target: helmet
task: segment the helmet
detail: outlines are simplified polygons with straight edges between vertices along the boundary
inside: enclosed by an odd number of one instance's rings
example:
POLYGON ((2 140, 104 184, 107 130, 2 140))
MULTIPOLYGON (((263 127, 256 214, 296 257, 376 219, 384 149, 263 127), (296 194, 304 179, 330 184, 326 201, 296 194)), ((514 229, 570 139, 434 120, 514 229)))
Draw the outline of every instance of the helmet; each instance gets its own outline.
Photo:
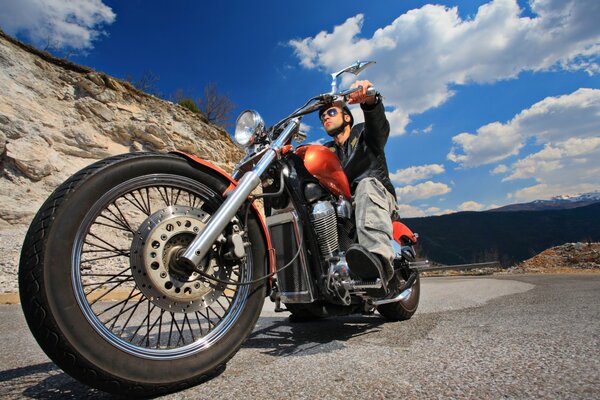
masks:
POLYGON ((337 102, 326 105, 320 108, 318 114, 319 115, 319 119, 321 119, 323 113, 330 108, 336 106, 336 107, 340 107, 342 108, 342 112, 350 116, 350 122, 348 123, 350 127, 352 127, 354 122, 353 116, 348 106, 343 102, 337 102))

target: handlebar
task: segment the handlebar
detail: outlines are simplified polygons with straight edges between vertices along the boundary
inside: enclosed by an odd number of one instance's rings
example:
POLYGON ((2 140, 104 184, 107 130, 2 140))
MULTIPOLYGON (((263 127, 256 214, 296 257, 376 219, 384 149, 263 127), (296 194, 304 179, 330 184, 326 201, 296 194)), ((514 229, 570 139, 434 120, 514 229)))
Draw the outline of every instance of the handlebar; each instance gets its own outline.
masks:
MULTIPOLYGON (((345 101, 347 100, 347 96, 357 91, 362 90, 362 86, 359 85, 358 87, 345 90, 335 93, 321 94, 310 99, 301 107, 288 116, 277 123, 270 128, 273 133, 286 122, 294 118, 298 118, 316 111, 324 105, 332 103, 341 98, 345 101)), ((367 90, 367 96, 372 96, 379 95, 379 92, 373 87, 369 87, 367 90)))
MULTIPOLYGON (((358 91, 362 90, 363 88, 360 84, 359 86, 355 88, 347 89, 336 94, 338 95, 345 98, 351 94, 358 91)), ((369 96, 374 96, 380 93, 373 87, 372 86, 367 89, 367 91, 366 95, 369 96)))

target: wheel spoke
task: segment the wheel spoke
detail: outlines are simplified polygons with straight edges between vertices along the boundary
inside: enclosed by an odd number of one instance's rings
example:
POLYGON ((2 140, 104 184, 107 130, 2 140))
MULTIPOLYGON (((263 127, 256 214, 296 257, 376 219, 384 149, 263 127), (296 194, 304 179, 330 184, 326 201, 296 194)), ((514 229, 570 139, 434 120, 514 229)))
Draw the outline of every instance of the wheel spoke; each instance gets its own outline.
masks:
POLYGON ((129 316, 126 321, 123 325, 121 329, 121 332, 124 332, 135 314, 138 307, 146 300, 145 296, 142 295, 142 296, 134 306, 129 316))
POLYGON ((97 219, 95 223, 101 225, 114 228, 133 233, 134 231, 130 225, 127 219, 117 204, 113 202, 110 206, 104 210, 112 215, 112 217, 107 216, 107 215, 103 213, 97 218, 103 218, 113 223, 114 225, 99 222, 97 219), (111 206, 117 209, 118 215, 110 208, 111 206))
MULTIPOLYGON (((118 283, 119 285, 126 282, 133 282, 134 280, 132 276, 131 278, 129 278, 121 280, 115 280, 110 282, 111 284, 114 283, 118 283)), ((99 283, 91 283, 83 284, 82 282, 82 287, 88 287, 102 285, 104 285, 108 282, 101 282, 99 283)))
MULTIPOLYGON (((108 290, 92 302, 91 301, 90 306, 92 306, 98 302, 124 283, 129 281, 131 280, 122 280, 124 281, 119 281, 119 283, 108 290)), ((93 289, 89 292, 86 294, 88 295, 96 290, 97 290, 101 287, 97 287, 96 289, 93 289)), ((112 283, 114 282, 109 282, 112 283)))
POLYGON ((135 192, 130 192, 132 193, 128 193, 129 197, 126 195, 122 197, 123 199, 127 201, 135 207, 146 215, 151 215, 151 210, 149 206, 149 205, 144 202, 143 196, 142 195, 140 200, 135 196, 135 192))
POLYGON ((102 249, 108 252, 113 252, 118 255, 125 257, 129 257, 130 255, 128 250, 126 249, 120 249, 105 240, 90 232, 89 235, 95 239, 98 240, 103 243, 109 247, 104 247, 98 244, 86 241, 85 244, 102 249))
MULTIPOLYGON (((177 354, 178 349, 192 344, 198 348, 205 342, 209 343, 224 329, 231 329, 232 324, 224 322, 240 314, 229 311, 242 309, 247 297, 247 288, 229 284, 216 283, 203 277, 179 270, 168 262, 168 257, 188 244, 221 204, 221 195, 199 184, 175 182, 171 177, 153 178, 137 186, 133 184, 108 200, 103 207, 95 210, 87 229, 82 228, 78 257, 79 268, 77 285, 82 294, 84 305, 104 328, 97 331, 102 335, 112 336, 111 343, 123 343, 122 347, 128 351, 144 353, 151 350, 167 354, 177 354)), ((222 280, 240 282, 248 265, 224 265, 218 257, 208 265, 210 275, 222 280)), ((213 246, 215 254, 222 254, 220 244, 213 246)))
POLYGON ((167 191, 167 188, 163 187, 158 187, 157 190, 165 205, 167 206, 171 206, 172 204, 169 198, 169 195, 167 191))
MULTIPOLYGON (((128 275, 124 275, 129 269, 129 267, 124 269, 119 273, 117 274, 107 275, 112 277, 105 282, 104 283, 106 284, 110 284, 115 279, 119 277, 126 276, 128 275)), ((99 289, 100 288, 95 288, 97 289, 93 289, 90 291, 85 293, 87 297, 88 296, 95 291, 99 289)), ((88 274, 85 274, 81 276, 84 277, 88 276, 88 274)), ((89 304, 92 305, 96 302, 89 304)), ((83 281, 81 284, 83 285, 83 281)))

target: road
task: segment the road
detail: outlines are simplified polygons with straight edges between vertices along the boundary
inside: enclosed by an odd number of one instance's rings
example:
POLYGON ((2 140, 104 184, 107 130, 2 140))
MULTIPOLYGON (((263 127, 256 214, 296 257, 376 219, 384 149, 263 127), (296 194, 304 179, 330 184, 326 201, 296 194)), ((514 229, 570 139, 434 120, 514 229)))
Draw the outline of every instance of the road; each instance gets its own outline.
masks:
MULTIPOLYGON (((290 324, 285 313, 272 313, 273 305, 268 301, 254 332, 223 373, 206 383, 161 399, 300 399, 467 398, 478 399, 565 398, 600 399, 600 274, 583 275, 543 275, 422 279, 421 307, 410 321, 389 323, 377 315, 341 317, 312 323, 290 324)), ((59 370, 41 351, 27 330, 18 305, 0 305, 0 347, 0 398, 77 398, 108 399, 112 396, 84 387, 59 370)))

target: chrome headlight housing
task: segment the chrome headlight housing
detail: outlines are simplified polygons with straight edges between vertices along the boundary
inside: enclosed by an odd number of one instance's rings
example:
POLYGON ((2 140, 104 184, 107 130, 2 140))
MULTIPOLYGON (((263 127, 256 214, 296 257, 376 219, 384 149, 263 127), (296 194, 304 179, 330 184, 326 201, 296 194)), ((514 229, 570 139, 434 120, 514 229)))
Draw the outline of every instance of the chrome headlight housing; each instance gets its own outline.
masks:
POLYGON ((253 144, 257 137, 264 133, 264 122, 260 115, 255 110, 245 110, 237 117, 234 138, 236 142, 243 147, 248 147, 253 144))

